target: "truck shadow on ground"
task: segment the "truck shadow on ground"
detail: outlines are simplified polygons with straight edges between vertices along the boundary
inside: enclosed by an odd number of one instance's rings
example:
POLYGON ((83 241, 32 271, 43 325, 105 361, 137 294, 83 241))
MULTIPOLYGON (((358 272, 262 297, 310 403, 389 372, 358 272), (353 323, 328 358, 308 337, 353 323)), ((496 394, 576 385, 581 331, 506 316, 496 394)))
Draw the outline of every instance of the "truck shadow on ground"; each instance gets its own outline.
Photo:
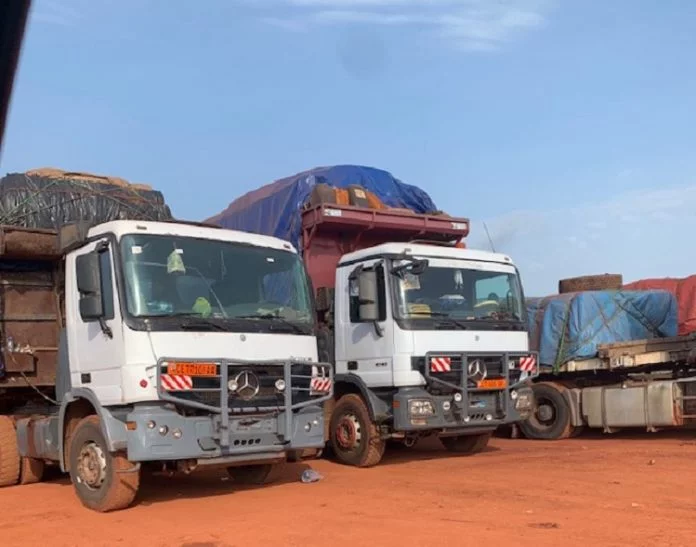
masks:
MULTIPOLYGON (((239 491, 272 487, 301 481, 301 476, 304 471, 311 468, 306 462, 282 464, 272 471, 266 482, 260 485, 243 485, 235 483, 224 469, 214 469, 194 472, 188 475, 182 474, 175 474, 171 476, 144 470, 141 477, 141 485, 134 506, 147 506, 158 503, 180 499, 186 499, 212 497, 233 494, 239 491)), ((56 467, 47 471, 44 481, 72 488, 69 477, 61 473, 56 467)))
POLYGON ((417 461, 475 457, 489 453, 500 451, 498 447, 489 445, 476 455, 469 455, 453 453, 446 450, 437 438, 433 437, 428 437, 418 441, 415 446, 409 448, 401 443, 388 444, 380 466, 389 466, 405 464, 417 461))
POLYGON ((208 470, 194 472, 189 475, 177 474, 171 477, 158 474, 144 473, 141 480, 141 487, 136 504, 144 506, 183 498, 202 498, 233 494, 238 491, 271 488, 285 484, 300 482, 302 473, 311 467, 306 463, 289 463, 278 465, 272 472, 264 484, 258 485, 243 485, 235 483, 223 469, 208 470))
POLYGON ((696 444, 696 427, 685 427, 681 429, 670 430, 666 429, 655 432, 649 432, 644 429, 626 429, 610 433, 605 433, 600 430, 586 430, 570 441, 586 441, 590 442, 597 441, 603 441, 611 439, 617 440, 636 441, 644 441, 654 439, 682 441, 691 444, 696 444))

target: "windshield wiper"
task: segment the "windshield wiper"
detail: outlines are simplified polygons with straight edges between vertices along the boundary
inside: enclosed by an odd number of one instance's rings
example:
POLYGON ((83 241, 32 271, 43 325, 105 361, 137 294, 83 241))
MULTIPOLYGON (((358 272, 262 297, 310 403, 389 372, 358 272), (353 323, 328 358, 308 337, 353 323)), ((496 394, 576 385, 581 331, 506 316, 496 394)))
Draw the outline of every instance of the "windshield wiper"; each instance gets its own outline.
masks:
POLYGON ((210 327, 214 330, 217 330, 226 332, 230 332, 230 328, 211 320, 207 318, 197 317, 191 317, 191 320, 183 321, 179 324, 181 328, 187 330, 196 330, 200 329, 204 327, 210 327))
POLYGON ((436 326, 440 326, 449 325, 449 326, 454 325, 458 327, 462 330, 466 330, 470 328, 467 324, 460 320, 450 317, 440 318, 436 323, 436 326))
POLYGON ((178 324, 182 329, 193 330, 208 327, 214 330, 229 332, 229 329, 224 325, 211 318, 205 317, 194 312, 179 312, 175 313, 141 315, 137 317, 147 319, 170 319, 179 320, 178 324))
POLYGON ((443 312, 412 312, 408 315, 417 315, 425 317, 430 317, 437 318, 435 325, 436 327, 447 326, 455 326, 463 330, 470 328, 466 323, 461 320, 452 317, 448 314, 443 312))
POLYGON ((231 319, 267 319, 275 321, 284 326, 289 328, 293 332, 299 334, 307 334, 306 329, 304 329, 298 325, 282 317, 268 313, 264 314, 239 315, 231 317, 231 319))
POLYGON ((414 312, 409 312, 406 314, 411 315, 418 315, 428 317, 449 317, 449 314, 443 312, 431 311, 412 311, 414 312))
POLYGON ((517 314, 513 313, 506 312, 504 313, 499 313, 496 315, 489 315, 478 317, 475 320, 495 321, 505 321, 509 322, 512 321, 517 322, 521 322, 521 318, 517 314))

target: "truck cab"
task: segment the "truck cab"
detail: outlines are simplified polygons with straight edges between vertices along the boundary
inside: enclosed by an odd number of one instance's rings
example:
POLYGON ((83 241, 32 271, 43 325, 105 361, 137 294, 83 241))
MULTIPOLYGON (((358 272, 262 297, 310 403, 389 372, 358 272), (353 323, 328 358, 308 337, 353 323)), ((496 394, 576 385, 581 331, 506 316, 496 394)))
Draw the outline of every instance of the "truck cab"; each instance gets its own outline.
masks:
MULTIPOLYGON (((16 420, 17 448, 0 447, 3 465, 17 468, 16 480, 21 480, 21 469, 53 461, 70 474, 78 496, 86 506, 99 511, 119 509, 131 504, 137 490, 141 465, 149 464, 165 470, 191 472, 197 467, 224 466, 238 482, 263 482, 274 463, 319 455, 324 444, 322 404, 332 395, 332 366, 318 362, 311 294, 303 265, 294 247, 276 238, 183 223, 116 221, 60 234, 62 251, 54 290, 63 295, 64 309, 59 310, 53 333, 58 340, 30 339, 26 330, 14 332, 5 349, 13 359, 19 355, 37 355, 56 344, 53 362, 41 354, 41 370, 21 372, 31 387, 32 378, 47 379, 47 369, 53 366, 55 385, 53 405, 24 415, 23 407, 7 407, 0 428, 16 420)), ((28 310, 38 317, 44 310, 28 310)), ((47 239, 51 234, 32 234, 47 239)))
POLYGON ((313 282, 319 286, 317 300, 320 313, 320 357, 335 364, 335 397, 327 412, 327 440, 338 460, 346 464, 371 467, 381 460, 387 439, 397 439, 410 446, 425 435, 437 435, 447 449, 461 453, 476 453, 485 447, 494 429, 526 419, 532 411, 534 402, 529 380, 538 374, 535 354, 529 351, 523 291, 518 271, 509 256, 464 248, 461 238, 468 233, 468 219, 410 214, 393 210, 365 211, 346 206, 324 205, 304 212, 304 256, 313 282), (334 278, 329 281, 327 265, 332 263, 334 278))

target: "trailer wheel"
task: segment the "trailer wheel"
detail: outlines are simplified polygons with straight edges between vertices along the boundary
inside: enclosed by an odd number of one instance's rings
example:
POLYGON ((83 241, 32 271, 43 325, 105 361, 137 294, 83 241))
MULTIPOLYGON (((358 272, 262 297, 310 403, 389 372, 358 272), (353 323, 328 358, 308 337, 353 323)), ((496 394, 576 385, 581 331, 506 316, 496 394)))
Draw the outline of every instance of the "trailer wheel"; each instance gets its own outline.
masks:
POLYGON ((526 420, 518 425, 526 438, 538 440, 556 440, 565 439, 571 436, 575 428, 571 425, 571 412, 563 392, 564 387, 546 383, 542 383, 533 385, 533 390, 536 403, 535 412, 526 420))
POLYGON ((20 459, 15 428, 14 423, 10 417, 6 416, 0 416, 0 487, 16 485, 19 479, 20 473, 20 459))
POLYGON ((346 394, 339 399, 332 413, 330 429, 330 444, 334 455, 339 462, 348 465, 359 467, 371 467, 377 465, 384 455, 386 443, 381 437, 378 427, 371 421, 367 407, 361 397, 356 394, 346 394))
POLYGON ((40 482, 43 478, 45 467, 45 461, 33 458, 21 457, 19 484, 22 485, 34 484, 40 482))
POLYGON ((226 470, 235 483, 243 485, 261 485, 265 483, 273 468, 273 464, 263 464, 261 465, 253 465, 234 467, 230 467, 226 470))
POLYGON ((93 415, 80 420, 71 436, 69 457, 70 461, 70 476, 77 495, 83 505, 90 509, 100 512, 107 512, 127 508, 134 500, 140 484, 140 471, 120 453, 110 453, 103 435, 98 417, 93 415))
POLYGON ((481 452, 487 445, 493 433, 484 433, 486 434, 467 435, 448 437, 441 437, 440 440, 443 445, 448 451, 460 454, 471 455, 481 452))

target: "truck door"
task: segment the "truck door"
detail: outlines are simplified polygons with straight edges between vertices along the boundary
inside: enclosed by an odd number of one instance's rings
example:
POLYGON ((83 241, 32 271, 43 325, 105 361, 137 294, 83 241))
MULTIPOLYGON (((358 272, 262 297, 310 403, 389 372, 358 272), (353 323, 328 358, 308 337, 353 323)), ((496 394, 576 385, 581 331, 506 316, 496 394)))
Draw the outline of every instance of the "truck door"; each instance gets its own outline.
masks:
POLYGON ((350 280, 350 274, 356 266, 348 266, 340 269, 337 281, 336 300, 337 307, 336 320, 337 333, 336 338, 336 373, 356 373, 369 387, 389 386, 393 385, 393 347, 394 327, 390 310, 391 306, 388 298, 386 269, 383 260, 364 262, 363 267, 374 267, 377 273, 379 301, 379 319, 376 326, 372 323, 360 323, 358 317, 357 280, 350 280))
POLYGON ((121 371, 125 357, 121 314, 118 303, 113 255, 113 245, 104 245, 101 241, 89 244, 70 255, 66 269, 66 300, 68 345, 72 387, 83 387, 92 390, 102 404, 113 404, 122 402, 121 371), (77 286, 77 280, 75 264, 77 256, 89 253, 97 250, 99 257, 102 301, 105 314, 104 322, 110 331, 110 335, 106 334, 98 321, 86 321, 81 317, 79 304, 80 296, 77 286))

